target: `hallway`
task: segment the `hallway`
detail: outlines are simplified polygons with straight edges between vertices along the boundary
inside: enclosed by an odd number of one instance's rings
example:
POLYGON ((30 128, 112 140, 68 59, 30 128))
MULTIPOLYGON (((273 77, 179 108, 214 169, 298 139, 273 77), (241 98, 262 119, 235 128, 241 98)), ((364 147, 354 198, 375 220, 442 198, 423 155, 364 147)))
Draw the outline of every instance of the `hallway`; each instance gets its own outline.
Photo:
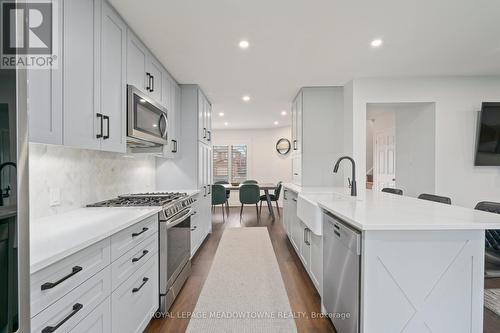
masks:
POLYGON ((273 224, 267 212, 263 210, 260 224, 257 221, 254 207, 245 207, 241 224, 239 220, 239 208, 235 207, 230 209, 229 217, 224 224, 219 206, 213 214, 213 231, 205 241, 202 246, 192 260, 192 273, 177 298, 166 318, 153 320, 146 332, 153 333, 183 332, 187 327, 189 320, 189 313, 193 311, 205 280, 208 274, 222 234, 225 228, 263 226, 267 226, 285 285, 292 310, 295 314, 298 332, 336 332, 333 326, 328 319, 320 318, 314 319, 310 317, 320 314, 320 298, 289 241, 286 236, 280 216, 273 224))

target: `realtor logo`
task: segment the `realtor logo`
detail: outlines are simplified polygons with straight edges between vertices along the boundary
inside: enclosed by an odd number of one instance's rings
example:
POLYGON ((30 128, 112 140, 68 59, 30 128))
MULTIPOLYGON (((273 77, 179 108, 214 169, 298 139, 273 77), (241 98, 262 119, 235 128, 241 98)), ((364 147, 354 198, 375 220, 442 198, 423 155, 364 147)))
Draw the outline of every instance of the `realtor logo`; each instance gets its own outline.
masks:
POLYGON ((19 68, 42 69, 57 68, 57 55, 53 52, 57 50, 57 5, 55 1, 45 0, 38 0, 21 3, 17 3, 11 0, 3 0, 1 4, 2 31, 1 35, 2 43, 2 52, 0 62, 0 68, 19 68))

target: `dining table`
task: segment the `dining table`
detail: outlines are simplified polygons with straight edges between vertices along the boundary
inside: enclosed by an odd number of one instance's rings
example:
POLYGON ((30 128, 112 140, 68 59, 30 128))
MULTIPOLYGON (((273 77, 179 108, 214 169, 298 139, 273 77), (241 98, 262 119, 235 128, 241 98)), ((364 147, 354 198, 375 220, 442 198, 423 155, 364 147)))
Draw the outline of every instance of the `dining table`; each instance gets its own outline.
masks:
MULTIPOLYGON (((264 191, 264 195, 265 194, 268 207, 269 213, 271 216, 273 221, 275 220, 275 216, 270 196, 269 191, 274 191, 277 187, 277 185, 272 183, 259 183, 255 185, 259 186, 260 190, 264 191)), ((240 187, 242 184, 235 185, 231 184, 221 184, 227 189, 225 190, 234 191, 239 191, 240 187)))

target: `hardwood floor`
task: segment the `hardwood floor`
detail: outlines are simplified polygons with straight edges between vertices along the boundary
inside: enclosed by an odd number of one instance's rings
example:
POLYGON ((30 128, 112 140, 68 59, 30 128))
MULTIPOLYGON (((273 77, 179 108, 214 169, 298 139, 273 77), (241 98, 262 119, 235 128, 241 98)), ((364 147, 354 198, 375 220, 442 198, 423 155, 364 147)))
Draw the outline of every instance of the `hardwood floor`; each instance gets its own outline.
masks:
POLYGON ((222 217, 219 206, 213 216, 213 233, 209 235, 192 260, 192 272, 170 310, 168 318, 160 319, 154 319, 146 331, 148 333, 185 332, 189 321, 188 314, 194 310, 198 298, 209 271, 221 237, 225 227, 244 227, 267 226, 291 305, 292 311, 296 313, 296 323, 298 332, 319 333, 336 332, 329 320, 322 318, 312 318, 312 314, 320 314, 320 298, 287 237, 280 218, 276 216, 276 220, 273 224, 267 212, 263 208, 261 221, 258 224, 254 207, 245 208, 241 225, 239 218, 239 208, 231 208, 229 218, 226 217, 226 222, 222 224, 222 217))
MULTIPOLYGON (((500 316, 499 316, 490 310, 485 308, 484 313, 484 324, 483 333, 496 333, 500 332, 500 316)), ((495 279, 489 279, 485 280, 485 288, 500 288, 500 277, 495 279)))
MULTIPOLYGON (((335 332, 335 329, 329 320, 311 318, 311 313, 320 313, 320 298, 315 289, 286 235, 280 217, 273 224, 267 212, 263 210, 260 224, 257 221, 254 207, 247 207, 244 211, 241 225, 239 219, 239 208, 231 208, 229 218, 223 223, 219 207, 213 215, 213 233, 209 235, 192 260, 192 273, 180 293, 169 312, 169 317, 162 319, 154 319, 146 331, 148 333, 166 333, 173 332, 177 333, 186 331, 189 320, 189 313, 193 311, 210 268, 224 229, 228 227, 241 227, 267 226, 292 308, 297 314, 305 314, 305 316, 296 319, 296 324, 299 332, 318 333, 335 332)), ((485 308, 484 317, 484 328, 483 333, 500 333, 500 316, 485 308)), ((500 279, 486 281, 485 288, 500 288, 500 279)))

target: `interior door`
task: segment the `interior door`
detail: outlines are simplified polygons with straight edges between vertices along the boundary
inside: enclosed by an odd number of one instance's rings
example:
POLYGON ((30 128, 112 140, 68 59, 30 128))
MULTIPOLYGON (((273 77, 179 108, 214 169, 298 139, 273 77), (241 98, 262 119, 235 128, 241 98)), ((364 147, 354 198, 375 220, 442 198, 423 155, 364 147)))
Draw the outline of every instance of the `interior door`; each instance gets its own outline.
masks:
POLYGON ((386 187, 394 188, 395 186, 396 175, 395 164, 395 130, 393 128, 378 132, 375 134, 374 155, 374 183, 376 191, 386 187))

